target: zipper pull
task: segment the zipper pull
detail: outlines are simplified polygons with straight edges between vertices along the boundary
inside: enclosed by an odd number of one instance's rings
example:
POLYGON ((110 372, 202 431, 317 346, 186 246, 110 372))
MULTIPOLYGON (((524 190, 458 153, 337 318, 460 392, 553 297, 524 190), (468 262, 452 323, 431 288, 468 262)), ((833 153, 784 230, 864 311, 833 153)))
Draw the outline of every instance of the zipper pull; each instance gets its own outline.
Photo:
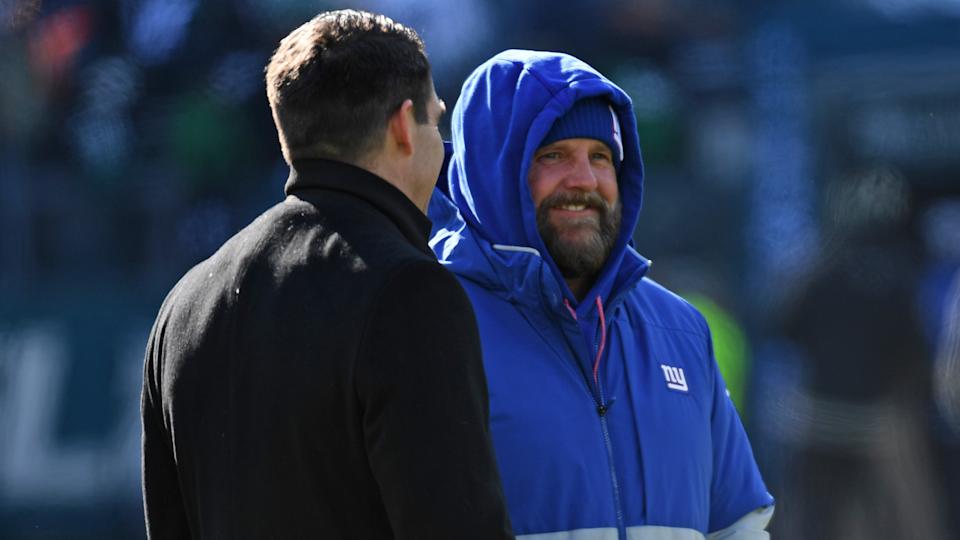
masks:
POLYGON ((601 404, 597 406, 597 412, 600 417, 604 417, 605 415, 616 401, 616 397, 611 397, 606 404, 601 404))

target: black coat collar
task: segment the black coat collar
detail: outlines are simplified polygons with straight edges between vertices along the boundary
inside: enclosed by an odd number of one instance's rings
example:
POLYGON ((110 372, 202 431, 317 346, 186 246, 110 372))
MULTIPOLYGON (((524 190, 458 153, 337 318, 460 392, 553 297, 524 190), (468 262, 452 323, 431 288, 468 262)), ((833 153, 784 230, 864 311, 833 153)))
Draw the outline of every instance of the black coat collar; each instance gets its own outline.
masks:
POLYGON ((413 244, 429 255, 434 256, 427 243, 432 225, 430 221, 416 205, 399 189, 382 178, 362 168, 342 162, 320 159, 295 160, 284 188, 285 193, 311 202, 316 190, 330 190, 349 194, 369 202, 395 223, 403 235, 413 244))

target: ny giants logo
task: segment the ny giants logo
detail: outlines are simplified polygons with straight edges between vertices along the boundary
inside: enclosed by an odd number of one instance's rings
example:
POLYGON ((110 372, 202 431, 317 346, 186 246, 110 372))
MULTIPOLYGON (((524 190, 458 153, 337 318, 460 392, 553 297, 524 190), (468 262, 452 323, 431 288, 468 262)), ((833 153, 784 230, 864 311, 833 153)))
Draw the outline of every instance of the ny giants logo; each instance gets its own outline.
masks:
POLYGON ((688 387, 683 369, 681 368, 661 364, 660 366, 663 371, 668 388, 682 392, 688 392, 688 387))

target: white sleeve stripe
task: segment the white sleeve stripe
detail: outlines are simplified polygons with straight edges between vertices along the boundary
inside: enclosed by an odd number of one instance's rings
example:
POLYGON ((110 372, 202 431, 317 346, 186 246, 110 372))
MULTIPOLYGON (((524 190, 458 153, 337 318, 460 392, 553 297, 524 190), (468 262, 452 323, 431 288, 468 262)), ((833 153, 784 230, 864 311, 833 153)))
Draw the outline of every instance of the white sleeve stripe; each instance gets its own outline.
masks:
MULTIPOLYGON (((687 528, 659 526, 633 526, 626 528, 627 540, 705 540, 704 535, 699 531, 687 528)), ((590 528, 534 534, 523 534, 517 536, 517 540, 618 540, 618 530, 613 527, 604 527, 602 528, 590 528)))
POLYGON ((773 514, 774 510, 774 506, 770 506, 760 508, 747 514, 728 527, 714 532, 707 535, 707 540, 769 540, 769 535, 765 530, 773 514))

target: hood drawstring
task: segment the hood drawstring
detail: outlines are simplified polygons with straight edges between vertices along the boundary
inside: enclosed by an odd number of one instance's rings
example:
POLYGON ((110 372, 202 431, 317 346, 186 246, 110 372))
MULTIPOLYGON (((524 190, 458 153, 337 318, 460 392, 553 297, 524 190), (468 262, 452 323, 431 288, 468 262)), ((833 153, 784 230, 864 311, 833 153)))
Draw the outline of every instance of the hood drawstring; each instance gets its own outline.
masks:
MULTIPOLYGON (((595 301, 597 307, 600 321, 601 337, 597 353, 593 365, 593 376, 595 384, 599 386, 598 372, 601 358, 605 347, 606 335, 606 327, 603 306, 600 296, 596 296, 595 301)), ((565 297, 564 304, 574 320, 578 320, 576 312, 565 297)))
POLYGON ((595 299, 598 310, 600 320, 601 332, 601 338, 596 357, 594 362, 593 373, 595 382, 599 387, 598 374, 599 364, 604 350, 606 337, 606 330, 605 317, 601 300, 598 295, 595 299))

